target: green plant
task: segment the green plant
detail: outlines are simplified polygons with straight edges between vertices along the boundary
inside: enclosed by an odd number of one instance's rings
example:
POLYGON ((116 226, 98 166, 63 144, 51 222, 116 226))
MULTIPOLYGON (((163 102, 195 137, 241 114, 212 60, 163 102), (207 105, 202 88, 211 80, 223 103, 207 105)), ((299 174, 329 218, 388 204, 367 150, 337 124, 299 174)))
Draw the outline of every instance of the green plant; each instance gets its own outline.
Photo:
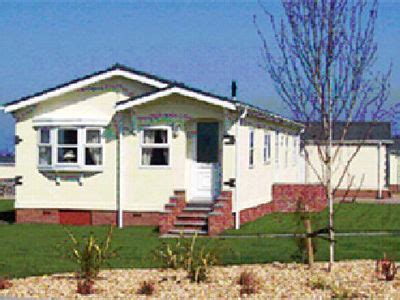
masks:
POLYGON ((241 295, 247 294, 248 295, 257 293, 259 286, 259 281, 255 274, 252 272, 245 271, 241 272, 240 276, 237 283, 241 285, 240 294, 241 295))
POLYGON ((310 278, 308 284, 311 288, 312 289, 317 289, 321 290, 330 289, 330 284, 323 278, 319 276, 315 276, 315 277, 310 278))
POLYGON ((156 249, 155 254, 155 259, 160 262, 163 267, 168 268, 177 269, 183 267, 185 246, 184 248, 183 242, 184 238, 181 233, 180 239, 179 237, 174 244, 167 243, 163 243, 160 247, 156 249))
POLYGON ((153 282, 143 281, 145 282, 142 282, 137 292, 138 294, 145 295, 151 295, 153 294, 155 290, 155 286, 153 282))
POLYGON ((188 272, 188 276, 192 282, 199 282, 207 280, 208 267, 218 264, 218 258, 215 250, 207 249, 205 246, 199 247, 197 243, 197 235, 193 235, 192 239, 188 239, 181 235, 177 240, 175 244, 171 245, 168 243, 164 243, 156 252, 155 258, 161 262, 164 267, 176 269, 183 268, 188 272))
POLYGON ((116 255, 116 250, 111 249, 112 236, 113 232, 113 227, 111 226, 104 240, 100 242, 98 240, 92 232, 85 238, 80 241, 71 232, 66 229, 71 243, 67 250, 67 257, 77 264, 77 273, 79 278, 91 280, 97 277, 101 267, 105 265, 108 261, 108 260, 116 255))

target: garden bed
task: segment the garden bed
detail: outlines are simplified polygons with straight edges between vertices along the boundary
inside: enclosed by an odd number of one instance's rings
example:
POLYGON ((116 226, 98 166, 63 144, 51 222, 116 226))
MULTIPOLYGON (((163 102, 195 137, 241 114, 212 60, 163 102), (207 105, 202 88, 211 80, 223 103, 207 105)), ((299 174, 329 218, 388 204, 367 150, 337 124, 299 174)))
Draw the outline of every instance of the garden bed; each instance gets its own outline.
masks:
POLYGON ((400 278, 389 282, 378 280, 375 274, 375 262, 371 260, 352 261, 338 262, 332 274, 325 271, 327 263, 316 263, 314 268, 311 272, 306 265, 292 263, 288 264, 279 263, 222 267, 212 267, 207 282, 198 284, 192 283, 186 278, 186 272, 182 271, 153 269, 104 270, 100 274, 100 278, 95 281, 95 294, 87 296, 82 296, 76 293, 77 284, 73 274, 58 274, 47 276, 11 280, 12 287, 5 290, 0 290, 0 296, 6 296, 36 298, 77 298, 81 297, 108 298, 136 298, 140 284, 145 281, 154 283, 155 291, 152 297, 157 298, 171 299, 182 298, 239 298, 241 287, 238 283, 238 279, 242 271, 250 271, 258 278, 259 286, 256 294, 251 295, 252 298, 281 297, 301 298, 308 297, 330 298, 334 292, 336 297, 400 297, 400 278))

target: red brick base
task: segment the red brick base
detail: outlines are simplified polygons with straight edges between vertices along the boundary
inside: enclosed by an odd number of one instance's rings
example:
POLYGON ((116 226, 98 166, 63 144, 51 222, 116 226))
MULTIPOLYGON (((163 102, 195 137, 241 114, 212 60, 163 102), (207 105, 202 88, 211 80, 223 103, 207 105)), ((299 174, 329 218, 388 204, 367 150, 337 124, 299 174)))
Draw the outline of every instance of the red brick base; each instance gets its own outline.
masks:
POLYGON ((273 200, 268 203, 261 204, 255 207, 245 209, 240 212, 240 221, 242 225, 248 222, 253 221, 267 214, 275 212, 294 212, 301 208, 307 211, 314 212, 322 211, 327 205, 327 201, 324 187, 322 185, 302 184, 274 184, 272 193, 273 195, 273 200))
MULTIPOLYGON (((79 225, 105 225, 110 224, 117 225, 117 211, 96 211, 74 210, 43 209, 16 209, 16 223, 31 223, 54 224, 79 225), (87 213, 91 214, 88 217, 87 213)), ((123 217, 124 225, 128 226, 135 225, 141 225, 158 226, 159 222, 160 214, 159 212, 132 212, 124 211, 123 217)))
POLYGON ((394 185, 389 185, 389 191, 392 193, 400 193, 400 185, 398 184, 392 184, 394 185))
MULTIPOLYGON (((363 198, 374 199, 378 199, 378 191, 376 190, 337 190, 335 194, 335 198, 363 198)), ((389 189, 390 190, 382 190, 381 193, 383 199, 390 198, 391 196, 391 192, 393 192, 389 189)))

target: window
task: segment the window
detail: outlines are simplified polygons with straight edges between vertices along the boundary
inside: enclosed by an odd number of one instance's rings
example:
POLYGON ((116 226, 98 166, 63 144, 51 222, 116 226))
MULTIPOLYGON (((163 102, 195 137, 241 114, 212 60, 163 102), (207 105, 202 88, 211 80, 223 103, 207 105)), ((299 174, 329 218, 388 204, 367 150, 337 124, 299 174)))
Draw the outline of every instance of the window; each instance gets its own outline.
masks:
POLYGON ((278 164, 279 164, 279 150, 280 152, 279 145, 279 137, 280 139, 279 133, 277 130, 275 133, 275 163, 278 164))
POLYGON ((58 129, 57 136, 57 162, 67 164, 78 164, 78 129, 58 129))
POLYGON ((292 158, 292 162, 294 166, 297 162, 297 154, 299 153, 298 146, 298 138, 297 136, 293 136, 293 141, 292 158))
POLYGON ((39 137, 38 145, 39 153, 39 168, 50 170, 81 170, 86 169, 91 170, 95 167, 101 166, 103 162, 103 149, 102 128, 43 128, 38 129, 39 137))
POLYGON ((102 165, 102 155, 101 134, 101 130, 99 129, 87 129, 86 131, 85 152, 85 165, 102 165))
POLYGON ((250 129, 249 136, 249 167, 253 167, 254 165, 254 130, 252 129, 250 129))
POLYGON ((142 130, 141 155, 141 166, 170 166, 170 144, 169 146, 170 138, 170 131, 168 128, 155 127, 142 130))
POLYGON ((269 134, 265 134, 264 137, 264 142, 263 153, 264 163, 268 163, 270 161, 271 153, 271 135, 269 134))
POLYGON ((288 165, 288 160, 289 144, 289 138, 286 134, 285 141, 285 167, 289 166, 288 165))
POLYGON ((39 131, 39 140, 38 144, 39 160, 39 166, 51 166, 52 164, 52 153, 51 136, 51 132, 49 128, 41 128, 39 131))

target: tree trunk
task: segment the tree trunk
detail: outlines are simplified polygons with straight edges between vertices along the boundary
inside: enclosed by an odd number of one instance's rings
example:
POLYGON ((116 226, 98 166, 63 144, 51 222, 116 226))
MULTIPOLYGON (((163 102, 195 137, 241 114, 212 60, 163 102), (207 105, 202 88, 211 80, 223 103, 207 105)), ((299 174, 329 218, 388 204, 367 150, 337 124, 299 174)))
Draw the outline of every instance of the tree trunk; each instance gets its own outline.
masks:
POLYGON ((312 242, 312 237, 311 239, 310 235, 312 232, 311 219, 308 219, 308 218, 304 220, 304 224, 306 231, 307 235, 306 240, 307 249, 308 263, 310 268, 313 266, 314 262, 314 250, 312 242))

